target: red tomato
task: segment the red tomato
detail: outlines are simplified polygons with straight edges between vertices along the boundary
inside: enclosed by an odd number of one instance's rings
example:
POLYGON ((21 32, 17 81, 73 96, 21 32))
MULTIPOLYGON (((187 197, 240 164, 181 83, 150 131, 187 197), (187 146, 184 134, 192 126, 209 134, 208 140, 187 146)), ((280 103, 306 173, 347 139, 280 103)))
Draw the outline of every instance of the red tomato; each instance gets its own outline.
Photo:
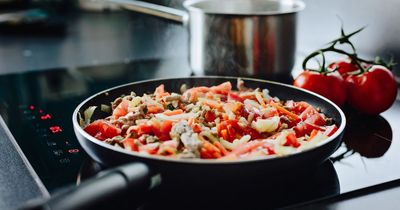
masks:
POLYGON ((286 138, 286 143, 285 141, 284 146, 291 146, 296 148, 300 146, 300 144, 297 140, 297 138, 295 134, 293 133, 291 133, 287 135, 286 138))
POLYGON ((346 100, 346 87, 345 83, 343 79, 340 75, 334 74, 323 75, 317 72, 312 72, 306 70, 301 73, 294 81, 294 86, 295 86, 309 90, 319 94, 331 100, 339 106, 343 105, 346 100))
POLYGON ((232 142, 236 139, 240 139, 243 135, 250 135, 252 139, 256 139, 261 137, 261 136, 257 131, 250 127, 242 127, 238 124, 238 120, 227 120, 222 122, 217 125, 217 131, 219 136, 226 140, 230 142, 232 142))
POLYGON ((208 122, 215 122, 213 121, 217 118, 216 117, 215 113, 209 110, 208 112, 207 110, 204 116, 205 120, 208 122))
MULTIPOLYGON (((294 103, 292 109, 290 110, 296 114, 300 114, 305 111, 309 106, 310 108, 310 104, 309 104, 306 102, 301 101, 299 102, 292 102, 294 103)), ((298 116, 301 117, 301 116, 302 115, 298 116)))
POLYGON ((153 124, 152 130, 155 135, 162 141, 170 140, 171 138, 169 134, 172 128, 172 121, 162 121, 157 125, 153 124))
POLYGON ((301 137, 306 135, 310 135, 313 130, 322 130, 322 127, 319 126, 312 123, 306 122, 300 122, 294 127, 293 128, 294 132, 295 131, 297 137, 301 137))
POLYGON ((359 68, 356 64, 355 64, 350 61, 346 60, 341 60, 343 61, 338 61, 330 64, 328 67, 329 68, 333 70, 333 69, 337 69, 337 70, 343 77, 347 77, 349 74, 347 73, 353 72, 360 69, 359 68))
POLYGON ((386 68, 382 66, 375 65, 366 72, 360 75, 351 75, 346 79, 347 85, 348 97, 349 95, 348 101, 351 106, 357 110, 363 113, 370 115, 377 115, 391 107, 395 100, 397 95, 397 84, 395 79, 392 73, 386 68))
POLYGON ((225 95, 229 93, 231 91, 232 87, 232 86, 230 82, 225 82, 221 84, 216 86, 213 86, 209 89, 214 93, 221 94, 225 95))
POLYGON ((146 123, 143 123, 135 127, 136 134, 140 136, 144 134, 150 134, 152 131, 152 126, 146 123))
POLYGON ((100 140, 104 140, 108 138, 112 138, 120 134, 122 130, 109 123, 104 120, 96 120, 85 127, 84 130, 92 136, 93 136, 100 140))
POLYGON ((131 138, 127 138, 122 141, 122 142, 124 146, 125 149, 130 149, 132 151, 138 151, 138 145, 135 144, 135 139, 131 138))
POLYGON ((115 119, 117 119, 122 116, 125 116, 128 112, 129 101, 124 99, 123 99, 121 103, 115 108, 113 112, 113 117, 114 115, 115 119))
POLYGON ((239 94, 233 92, 229 92, 228 95, 228 100, 232 100, 237 101, 243 103, 244 101, 244 99, 238 95, 239 94))
POLYGON ((299 116, 302 120, 306 120, 308 118, 312 115, 318 113, 316 109, 312 106, 308 106, 299 116))
POLYGON ((330 125, 332 126, 327 126, 324 132, 324 135, 330 136, 334 134, 338 129, 336 125, 330 125))
POLYGON ((325 120, 322 116, 322 115, 318 113, 314 113, 316 114, 313 114, 308 118, 304 121, 307 123, 312 124, 319 126, 323 126, 326 125, 326 121, 325 120))
POLYGON ((159 138, 159 140, 164 141, 169 140, 171 139, 169 134, 172 128, 172 121, 163 121, 159 123, 153 123, 155 122, 149 123, 144 123, 137 126, 134 129, 137 135, 140 136, 144 134, 153 134, 159 138))

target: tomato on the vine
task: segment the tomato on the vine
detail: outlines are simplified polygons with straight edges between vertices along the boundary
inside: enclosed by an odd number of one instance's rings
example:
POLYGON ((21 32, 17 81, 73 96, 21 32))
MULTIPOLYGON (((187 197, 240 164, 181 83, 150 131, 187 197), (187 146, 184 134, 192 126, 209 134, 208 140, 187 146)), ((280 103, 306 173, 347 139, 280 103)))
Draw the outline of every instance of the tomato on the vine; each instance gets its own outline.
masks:
POLYGON ((363 73, 358 75, 350 75, 346 80, 347 84, 348 96, 348 101, 350 105, 357 110, 363 113, 371 115, 376 115, 388 109, 392 105, 396 98, 397 94, 397 84, 395 79, 393 75, 386 67, 378 65, 373 65, 370 69, 363 73))
POLYGON ((294 84, 296 86, 304 88, 320 94, 330 99, 338 105, 343 105, 347 101, 350 106, 362 113, 370 115, 376 115, 388 109, 393 104, 396 99, 397 93, 397 84, 393 74, 389 71, 395 64, 393 57, 387 62, 377 56, 374 61, 363 59, 358 56, 356 48, 350 40, 351 37, 364 29, 362 28, 347 35, 342 28, 340 37, 331 41, 327 47, 319 49, 313 52, 306 57, 302 64, 303 69, 307 69, 295 79, 294 84), (326 67, 326 62, 325 53, 330 52, 348 56, 347 60, 341 60, 331 63, 326 67), (322 56, 322 63, 318 62, 320 69, 311 69, 307 67, 308 61, 318 56, 322 56), (346 45, 350 46, 352 52, 347 51, 336 46, 346 45))
POLYGON ((336 69, 342 77, 346 78, 349 74, 351 72, 353 72, 359 70, 359 67, 355 64, 350 61, 346 60, 339 60, 341 61, 337 61, 332 63, 327 67, 333 70, 335 70, 336 69))
POLYGON ((345 102, 347 97, 346 86, 342 77, 336 73, 331 73, 325 74, 317 72, 309 71, 305 70, 294 80, 294 86, 306 89, 312 91, 321 95, 331 100, 339 106, 343 105, 345 102))

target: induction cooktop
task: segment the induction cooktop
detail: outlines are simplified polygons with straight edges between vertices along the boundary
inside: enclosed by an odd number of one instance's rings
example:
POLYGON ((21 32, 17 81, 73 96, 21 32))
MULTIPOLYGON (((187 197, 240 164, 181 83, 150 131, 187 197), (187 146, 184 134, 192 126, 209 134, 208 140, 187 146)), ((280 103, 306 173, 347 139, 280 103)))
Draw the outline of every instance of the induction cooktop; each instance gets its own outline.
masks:
MULTIPOLYGON (((88 67, 41 70, 15 74, 0 75, 0 113, 22 151, 49 192, 52 193, 65 186, 76 184, 76 180, 91 176, 99 171, 102 167, 93 167, 96 163, 90 159, 82 149, 76 139, 73 131, 71 119, 72 113, 76 106, 83 100, 89 96, 104 89, 130 82, 154 78, 165 77, 190 76, 190 71, 186 69, 175 69, 173 63, 161 60, 145 60, 139 61, 88 67)), ((366 117, 345 109, 348 123, 341 147, 319 168, 312 172, 306 177, 300 177, 300 181, 295 184, 287 185, 281 185, 275 189, 269 189, 265 180, 260 179, 260 186, 265 186, 263 193, 275 201, 269 205, 258 206, 264 208, 276 208, 312 200, 328 196, 333 196, 400 179, 400 132, 400 102, 398 99, 390 109, 376 117, 366 117)), ((163 188, 162 183, 160 189, 154 190, 146 203, 154 204, 154 199, 159 195, 163 188)), ((236 207, 241 207, 240 203, 247 201, 238 199, 236 207)))

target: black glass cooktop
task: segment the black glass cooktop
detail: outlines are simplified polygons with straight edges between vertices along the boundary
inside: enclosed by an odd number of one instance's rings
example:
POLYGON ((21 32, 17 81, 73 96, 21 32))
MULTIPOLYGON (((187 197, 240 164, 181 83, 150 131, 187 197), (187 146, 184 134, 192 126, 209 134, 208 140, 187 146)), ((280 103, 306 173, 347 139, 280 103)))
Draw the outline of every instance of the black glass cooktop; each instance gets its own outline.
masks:
MULTIPOLYGON (((0 113, 24 153, 50 193, 66 185, 76 183, 78 177, 87 176, 86 168, 91 168, 88 158, 78 143, 73 132, 71 120, 73 110, 85 98, 101 90, 125 83, 152 78, 186 76, 190 75, 188 68, 176 69, 174 62, 184 62, 179 61, 148 60, 109 65, 68 69, 57 69, 38 71, 16 74, 0 75, 0 113)), ((278 207, 332 195, 341 194, 390 181, 400 179, 400 134, 400 100, 396 102, 390 109, 377 117, 365 117, 357 115, 351 111, 347 111, 348 124, 342 145, 330 160, 314 171, 307 178, 299 177, 300 181, 288 186, 279 186, 273 191, 281 193, 270 207, 278 207), (293 194, 286 199, 281 199, 288 194, 284 189, 296 189, 293 194), (314 192, 309 197, 308 192, 314 192)), ((265 192, 270 191, 265 186, 265 192)), ((160 192, 154 191, 155 196, 160 192)))

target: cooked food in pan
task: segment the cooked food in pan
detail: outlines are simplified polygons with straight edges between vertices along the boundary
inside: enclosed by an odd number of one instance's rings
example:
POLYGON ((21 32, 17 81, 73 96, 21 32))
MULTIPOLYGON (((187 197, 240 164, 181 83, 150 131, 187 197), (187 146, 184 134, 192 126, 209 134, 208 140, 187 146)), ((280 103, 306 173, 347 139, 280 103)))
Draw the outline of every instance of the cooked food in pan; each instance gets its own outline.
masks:
MULTIPOLYGON (((211 87, 202 86, 189 88, 183 85, 180 93, 168 92, 162 84, 151 93, 138 96, 133 92, 129 95, 119 97, 109 105, 101 105, 101 111, 110 111, 110 116, 87 123, 82 119, 80 124, 86 132, 100 141, 134 152, 152 155, 167 156, 173 158, 223 159, 232 160, 243 158, 273 157, 296 153, 315 146, 335 133, 337 128, 333 121, 316 107, 304 101, 282 100, 269 94, 269 90, 260 88, 252 89, 246 87, 243 81, 239 79, 234 91, 231 83, 227 82, 211 87)), ((87 120, 95 108, 91 107, 84 112, 87 120)))

